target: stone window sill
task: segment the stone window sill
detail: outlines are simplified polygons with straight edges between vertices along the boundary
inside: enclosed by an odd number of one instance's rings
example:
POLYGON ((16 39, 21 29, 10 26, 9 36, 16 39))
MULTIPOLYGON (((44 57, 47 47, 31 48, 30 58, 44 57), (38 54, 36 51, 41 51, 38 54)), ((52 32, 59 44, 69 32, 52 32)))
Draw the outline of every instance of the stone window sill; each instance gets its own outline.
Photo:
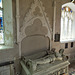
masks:
POLYGON ((74 42, 75 40, 75 39, 70 39, 68 40, 60 40, 61 44, 62 43, 74 42))
POLYGON ((10 49, 14 47, 12 47, 3 45, 0 45, 0 50, 10 49))

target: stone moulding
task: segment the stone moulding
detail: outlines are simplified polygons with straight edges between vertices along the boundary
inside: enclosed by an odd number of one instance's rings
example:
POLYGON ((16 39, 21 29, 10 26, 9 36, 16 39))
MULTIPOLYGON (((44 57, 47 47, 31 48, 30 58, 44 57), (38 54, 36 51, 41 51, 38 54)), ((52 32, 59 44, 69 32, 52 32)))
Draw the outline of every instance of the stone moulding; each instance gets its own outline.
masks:
POLYGON ((52 34, 50 27, 50 23, 48 17, 46 17, 45 9, 42 2, 39 0, 34 0, 34 3, 32 3, 31 7, 25 17, 23 23, 23 25, 20 30, 21 30, 20 33, 20 43, 26 36, 27 38, 26 32, 25 34, 25 29, 29 26, 33 25, 33 23, 35 19, 39 19, 42 23, 42 28, 43 26, 47 28, 48 32, 45 36, 48 36, 51 40, 51 34, 52 36, 51 32, 52 34), (38 12, 37 13, 37 11, 38 11, 38 12))

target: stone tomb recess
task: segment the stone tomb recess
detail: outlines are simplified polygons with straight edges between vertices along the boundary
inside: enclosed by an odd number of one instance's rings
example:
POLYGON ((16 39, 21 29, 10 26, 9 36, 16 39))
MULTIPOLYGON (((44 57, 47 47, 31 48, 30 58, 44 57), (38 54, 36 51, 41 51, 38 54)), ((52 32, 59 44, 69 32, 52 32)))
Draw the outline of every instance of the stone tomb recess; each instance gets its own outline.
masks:
MULTIPOLYGON (((51 52, 48 48, 50 47, 48 47, 49 45, 48 43, 48 46, 44 46, 44 44, 43 43, 47 43, 46 44, 49 42, 45 42, 50 40, 49 39, 48 37, 40 36, 33 36, 31 37, 30 37, 26 39, 23 40, 23 42, 26 40, 28 40, 30 39, 30 41, 34 38, 34 40, 32 40, 36 42, 31 42, 33 43, 31 45, 32 47, 34 43, 35 43, 36 47, 38 45, 39 48, 39 42, 41 46, 41 43, 42 45, 42 49, 41 47, 38 51, 37 49, 33 51, 32 50, 32 54, 31 52, 27 55, 23 56, 21 61, 22 71, 22 75, 59 75, 66 74, 67 75, 68 73, 68 67, 69 63, 66 56, 63 54, 64 50, 62 49, 59 50, 59 52, 55 52, 55 49, 52 49, 51 52), (38 39, 39 41, 39 37, 40 37, 41 41, 37 42, 38 39), (43 42, 42 44, 41 42, 44 38, 44 41, 43 42), (45 48, 43 47, 47 47, 45 48)), ((28 44, 29 42, 29 41, 26 43, 28 44)), ((35 48, 34 46, 33 48, 35 48)))
POLYGON ((31 7, 28 12, 25 16, 23 23, 23 25, 20 29, 20 40, 21 48, 22 58, 20 62, 22 67, 22 70, 21 75, 61 75, 65 74, 67 75, 68 73, 68 67, 69 63, 66 56, 63 54, 64 50, 62 49, 59 50, 59 52, 55 52, 55 49, 51 49, 51 38, 52 32, 50 28, 50 23, 48 17, 46 15, 45 8, 43 7, 43 3, 39 0, 34 0, 34 3, 32 3, 31 7))

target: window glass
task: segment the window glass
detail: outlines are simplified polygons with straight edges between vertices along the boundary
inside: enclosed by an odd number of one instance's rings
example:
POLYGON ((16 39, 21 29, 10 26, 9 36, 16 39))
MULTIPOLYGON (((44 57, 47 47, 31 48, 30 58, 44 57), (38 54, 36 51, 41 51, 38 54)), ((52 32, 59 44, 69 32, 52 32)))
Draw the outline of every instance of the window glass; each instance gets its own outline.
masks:
POLYGON ((61 37, 60 41, 67 41, 68 39, 68 41, 72 39, 72 34, 73 28, 72 30, 73 26, 73 11, 67 6, 65 7, 63 7, 61 11, 61 37))
POLYGON ((4 44, 4 40, 3 27, 3 13, 2 10, 3 12, 2 4, 2 0, 0 0, 0 44, 4 44))
POLYGON ((0 6, 2 9, 2 0, 0 0, 0 6))

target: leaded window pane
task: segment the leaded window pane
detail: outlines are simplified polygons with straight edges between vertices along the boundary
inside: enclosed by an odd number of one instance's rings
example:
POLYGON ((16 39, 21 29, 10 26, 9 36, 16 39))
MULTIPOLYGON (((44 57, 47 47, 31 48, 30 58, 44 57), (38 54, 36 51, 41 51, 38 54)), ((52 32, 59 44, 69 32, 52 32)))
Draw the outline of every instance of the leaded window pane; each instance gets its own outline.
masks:
POLYGON ((0 0, 0 6, 2 9, 2 0, 0 0))
POLYGON ((61 41, 65 40, 69 40, 72 39, 72 32, 73 24, 72 26, 73 22, 73 12, 70 8, 66 6, 67 7, 63 7, 61 13, 61 41))
POLYGON ((3 27, 3 11, 2 4, 2 0, 0 0, 0 44, 4 44, 4 35, 3 30, 4 32, 3 27))

